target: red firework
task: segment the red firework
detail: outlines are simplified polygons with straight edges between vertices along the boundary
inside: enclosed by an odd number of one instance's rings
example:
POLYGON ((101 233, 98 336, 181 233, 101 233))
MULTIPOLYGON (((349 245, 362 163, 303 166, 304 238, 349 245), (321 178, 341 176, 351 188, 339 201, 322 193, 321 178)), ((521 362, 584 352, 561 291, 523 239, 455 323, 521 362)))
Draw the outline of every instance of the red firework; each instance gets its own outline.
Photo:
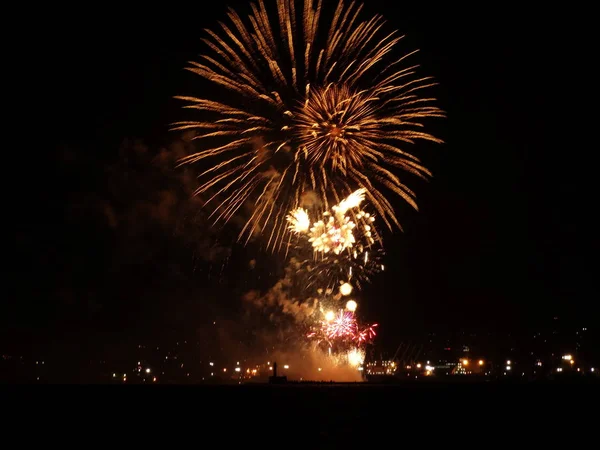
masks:
POLYGON ((320 342, 325 341, 329 343, 338 342, 351 342, 357 344, 362 344, 371 341, 376 335, 377 323, 361 329, 358 323, 355 315, 351 312, 340 310, 339 314, 330 321, 322 320, 320 328, 311 332, 307 337, 316 339, 320 342))

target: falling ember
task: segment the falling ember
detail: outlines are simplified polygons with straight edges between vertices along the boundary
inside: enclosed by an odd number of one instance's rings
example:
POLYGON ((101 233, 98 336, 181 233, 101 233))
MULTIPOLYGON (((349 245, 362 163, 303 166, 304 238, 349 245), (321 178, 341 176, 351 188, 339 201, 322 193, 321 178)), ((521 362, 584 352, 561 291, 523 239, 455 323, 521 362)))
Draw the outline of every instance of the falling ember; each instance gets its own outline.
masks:
MULTIPOLYGON (((275 0, 272 15, 260 0, 246 19, 231 9, 228 14, 229 24, 222 22, 218 32, 208 30, 204 41, 208 49, 200 62, 189 62, 189 70, 228 92, 214 99, 179 96, 187 108, 205 116, 200 119, 173 123, 173 130, 195 130, 195 140, 202 140, 202 149, 180 160, 181 165, 209 160, 199 176, 200 184, 195 194, 205 196, 205 205, 210 205, 214 222, 229 222, 244 205, 255 205, 238 237, 247 241, 256 233, 263 233, 271 250, 281 249, 290 235, 282 218, 286 212, 303 206, 303 194, 311 191, 328 209, 328 203, 362 187, 387 227, 399 226, 394 210, 382 190, 399 196, 416 209, 415 195, 393 170, 400 170, 424 178, 431 175, 418 158, 407 152, 406 147, 419 141, 442 142, 424 130, 424 119, 445 116, 430 97, 421 97, 419 93, 435 84, 430 77, 417 77, 417 64, 404 63, 414 52, 398 57, 393 51, 402 38, 395 32, 385 32, 383 15, 361 20, 362 4, 338 2, 331 17, 320 18, 327 11, 322 1, 275 0)), ((342 242, 344 232, 340 231, 336 243, 342 242)))

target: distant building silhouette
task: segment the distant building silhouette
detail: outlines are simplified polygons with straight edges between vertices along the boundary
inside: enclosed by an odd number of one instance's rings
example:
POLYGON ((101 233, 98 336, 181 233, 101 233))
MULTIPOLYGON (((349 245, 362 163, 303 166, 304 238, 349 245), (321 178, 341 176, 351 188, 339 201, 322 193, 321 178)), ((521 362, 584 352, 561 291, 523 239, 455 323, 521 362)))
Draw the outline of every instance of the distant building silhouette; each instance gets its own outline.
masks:
POLYGON ((269 383, 274 384, 279 384, 286 383, 287 381, 287 376, 277 376, 277 362, 273 362, 273 375, 269 377, 269 383))

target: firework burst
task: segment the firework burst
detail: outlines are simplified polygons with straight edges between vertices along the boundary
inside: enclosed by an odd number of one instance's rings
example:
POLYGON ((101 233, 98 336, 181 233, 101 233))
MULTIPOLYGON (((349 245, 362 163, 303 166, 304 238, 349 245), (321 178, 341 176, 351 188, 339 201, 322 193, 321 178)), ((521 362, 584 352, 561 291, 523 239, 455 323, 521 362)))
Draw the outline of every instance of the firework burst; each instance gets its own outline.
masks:
POLYGON ((322 1, 276 0, 276 13, 270 15, 264 1, 251 5, 251 13, 245 20, 233 10, 228 12, 229 24, 221 23, 219 32, 208 31, 204 41, 209 49, 200 62, 190 62, 188 69, 229 92, 223 101, 190 97, 177 97, 201 115, 199 120, 175 123, 174 130, 194 129, 204 149, 183 159, 182 164, 210 159, 200 177, 200 185, 195 194, 206 195, 206 204, 212 204, 214 222, 228 222, 244 205, 251 204, 251 213, 240 234, 246 240, 257 232, 267 236, 267 247, 278 250, 289 239, 290 233, 283 218, 288 211, 305 206, 304 201, 308 192, 314 192, 323 209, 361 187, 387 226, 400 225, 389 202, 380 188, 401 196, 416 209, 414 193, 391 171, 398 168, 424 178, 431 173, 403 147, 418 140, 441 141, 423 131, 423 118, 444 116, 432 103, 434 99, 418 96, 421 90, 434 84, 429 77, 415 78, 417 65, 405 65, 406 56, 393 60, 393 50, 401 38, 396 32, 382 33, 384 21, 381 15, 365 20, 358 19, 363 5, 339 3, 331 18, 321 19, 322 1))
POLYGON ((302 261, 300 271, 307 274, 307 289, 315 284, 321 288, 330 289, 337 285, 343 285, 351 280, 356 287, 361 288, 361 282, 369 281, 371 275, 384 269, 381 260, 384 250, 376 244, 380 242, 374 223, 376 218, 359 207, 365 198, 366 191, 361 188, 351 194, 322 215, 321 219, 313 223, 308 212, 300 207, 290 212, 287 217, 289 228, 293 234, 305 239, 306 243, 295 246, 300 252, 309 245, 312 250, 311 258, 307 255, 302 261))
POLYGON ((319 344, 323 343, 329 347, 338 346, 354 346, 358 347, 371 342, 375 337, 377 324, 362 326, 358 323, 355 313, 351 311, 340 310, 338 314, 328 311, 321 322, 308 333, 307 337, 314 340, 319 344))

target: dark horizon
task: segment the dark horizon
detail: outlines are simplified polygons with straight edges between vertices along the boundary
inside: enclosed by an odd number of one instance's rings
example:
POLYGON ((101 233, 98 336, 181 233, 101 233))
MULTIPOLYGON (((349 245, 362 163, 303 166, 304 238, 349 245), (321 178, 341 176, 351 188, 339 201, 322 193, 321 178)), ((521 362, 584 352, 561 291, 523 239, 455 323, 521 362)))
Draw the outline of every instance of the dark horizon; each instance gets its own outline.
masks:
MULTIPOLYGON (((380 323, 380 343, 390 345, 406 336, 458 330, 526 332, 546 326, 557 316, 569 327, 588 326, 594 310, 592 258, 599 246, 592 230, 592 164, 586 162, 591 140, 578 124, 586 94, 582 64, 585 40, 572 44, 556 31, 553 20, 500 13, 493 19, 476 22, 465 16, 449 21, 443 13, 394 11, 391 2, 370 2, 366 11, 384 14, 389 27, 407 35, 398 48, 404 53, 420 48, 414 60, 423 76, 433 76, 440 84, 431 91, 449 117, 430 121, 430 131, 445 141, 443 145, 417 144, 412 149, 435 174, 428 183, 409 178, 409 185, 417 194, 418 212, 395 200, 404 231, 385 234, 386 268, 362 292, 361 313, 368 321, 380 323)), ((254 246, 230 245, 232 233, 189 226, 196 205, 178 185, 179 169, 166 169, 170 161, 149 171, 146 165, 181 136, 167 130, 170 123, 186 117, 174 95, 201 95, 199 77, 182 69, 203 50, 202 27, 214 27, 227 13, 224 4, 211 13, 191 14, 174 8, 150 20, 133 17, 99 17, 97 23, 53 23, 53 32, 39 43, 46 73, 35 82, 50 96, 48 112, 55 151, 46 147, 36 150, 53 159, 27 186, 27 200, 17 206, 17 260, 9 276, 19 287, 3 304, 2 323, 8 337, 23 335, 84 337, 91 342, 135 340, 139 334, 158 335, 171 329, 194 330, 212 323, 215 318, 233 323, 244 315, 240 297, 250 288, 270 286, 282 269, 276 258, 254 246), (173 207, 166 212, 148 207, 164 191, 175 190, 173 207), (256 270, 247 268, 251 259, 256 259, 256 270), (143 153, 137 141, 148 147, 143 153)))

